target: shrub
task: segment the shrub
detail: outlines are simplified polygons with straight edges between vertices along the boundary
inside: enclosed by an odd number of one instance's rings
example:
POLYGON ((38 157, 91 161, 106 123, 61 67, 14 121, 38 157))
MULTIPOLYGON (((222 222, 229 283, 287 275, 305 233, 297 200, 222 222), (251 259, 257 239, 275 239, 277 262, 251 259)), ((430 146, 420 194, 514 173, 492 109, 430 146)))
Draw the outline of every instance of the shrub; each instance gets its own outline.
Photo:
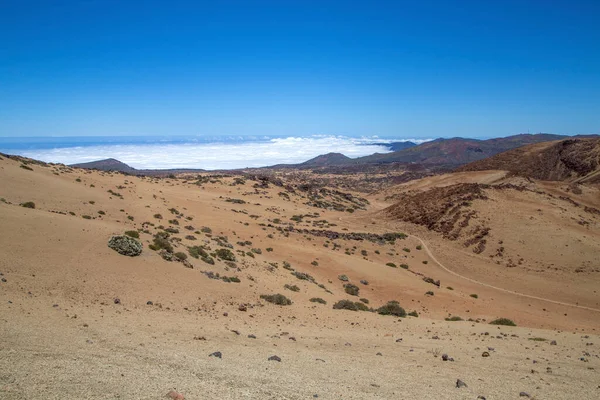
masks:
POLYGON ((419 316, 417 312, 418 311, 412 311, 407 314, 409 316, 417 317, 419 316))
POLYGON ((160 232, 154 235, 153 244, 150 248, 153 250, 159 250, 163 249, 169 253, 173 253, 173 248, 171 244, 168 240, 169 234, 165 232, 166 233, 162 233, 160 232))
POLYGON ((400 306, 398 302, 394 300, 395 301, 390 301, 385 305, 377 309, 377 313, 381 315, 392 315, 400 317, 405 317, 406 315, 406 311, 400 306))
POLYGON ((347 283, 349 284, 344 285, 344 289, 346 293, 354 296, 358 296, 359 292, 359 287, 353 284, 347 283))
POLYGON ((242 281, 237 277, 231 277, 229 278, 230 282, 236 283, 240 283, 242 281))
MULTIPOLYGON (((297 278, 301 280, 305 280, 312 281, 315 279, 312 276, 306 273, 301 272, 297 271, 292 272, 292 274, 297 278)), ((285 265, 284 263, 284 267, 285 269, 285 265)))
POLYGON ((408 252, 412 251, 410 249, 405 247, 404 249, 403 247, 403 251, 408 252))
POLYGON ((201 230, 201 232, 210 234, 211 232, 212 234, 212 229, 209 227, 202 227, 201 230))
POLYGON ((182 261, 186 260, 188 256, 184 253, 182 252, 177 252, 173 254, 178 260, 182 261))
POLYGON ((454 288, 450 286, 448 286, 447 289, 450 290, 454 290, 454 288))
POLYGON ((512 320, 505 318, 499 318, 490 322, 490 324, 494 325, 513 326, 517 326, 512 320))
POLYGON ((289 290, 292 291, 297 292, 301 289, 296 285, 292 285, 286 284, 285 283, 284 288, 289 290))
POLYGON ((459 316, 453 316, 445 318, 446 321, 453 321, 451 322, 458 321, 463 321, 463 319, 459 316))
POLYGON ((359 299, 362 303, 366 304, 369 304, 369 300, 366 298, 361 298, 359 299))
POLYGON ((273 248, 269 247, 267 248, 266 249, 267 252, 272 252, 273 250, 273 248))
POLYGON ((20 206, 27 208, 35 209, 35 207, 36 207, 34 202, 28 201, 30 202, 21 203, 20 206))
POLYGON ((319 298, 314 297, 316 298, 312 298, 308 301, 315 303, 326 304, 328 303, 324 300, 325 299, 319 298))
POLYGON ((128 230, 130 231, 125 231, 124 234, 128 236, 133 238, 138 239, 139 237, 140 236, 138 231, 132 230, 128 230))
POLYGON ((342 281, 347 282, 349 281, 349 278, 344 274, 338 276, 338 279, 342 281))
POLYGON ((222 248, 221 249, 217 249, 215 252, 216 256, 221 259, 227 261, 236 261, 236 258, 232 251, 228 249, 222 248))
POLYGON ((424 294, 427 295, 434 296, 434 292, 432 291, 428 291, 424 294))
POLYGON ((113 236, 108 242, 108 247, 116 251, 120 254, 133 257, 141 254, 142 250, 142 244, 136 240, 128 236, 122 235, 124 236, 113 236))
MULTIPOLYGON (((358 311, 357 303, 351 301, 349 300, 340 300, 333 305, 333 309, 342 309, 354 311, 358 311)), ((362 304, 360 303, 358 303, 358 304, 362 304)))
POLYGON ((161 219, 163 218, 161 214, 157 213, 158 214, 154 214, 154 218, 157 219, 161 219))
POLYGON ((283 306, 292 304, 291 300, 285 296, 281 294, 275 294, 271 295, 260 295, 260 298, 265 300, 266 301, 277 305, 281 305, 283 306))
POLYGON ((409 266, 406 264, 400 264, 400 267, 404 269, 409 269, 409 266))
POLYGON ((478 299, 478 295, 476 294, 470 294, 470 297, 477 299, 478 299))
POLYGON ((387 264, 386 262, 386 266, 392 267, 393 268, 397 268, 396 264, 392 262, 388 262, 387 264))
POLYGON ((30 167, 24 164, 21 164, 20 167, 21 168, 27 170, 32 171, 34 170, 30 167))
POLYGON ((98 213, 100 215, 105 215, 106 214, 105 211, 99 210, 98 213))
POLYGON ((421 262, 426 265, 429 263, 427 262, 429 261, 425 260, 421 262))
POLYGON ((92 217, 88 215, 82 215, 82 218, 90 220, 91 218, 92 220, 92 217))
POLYGON ((130 215, 126 217, 128 218, 127 219, 131 221, 135 220, 134 219, 134 217, 130 215))
POLYGON ((312 260, 311 265, 316 266, 318 266, 319 265, 317 261, 315 261, 317 260, 313 261, 312 260))
POLYGON ((418 250, 422 250, 422 246, 421 245, 417 245, 416 248, 418 250))
POLYGON ((199 258, 203 261, 211 265, 214 265, 214 259, 200 246, 192 246, 188 248, 189 255, 197 259, 199 258))

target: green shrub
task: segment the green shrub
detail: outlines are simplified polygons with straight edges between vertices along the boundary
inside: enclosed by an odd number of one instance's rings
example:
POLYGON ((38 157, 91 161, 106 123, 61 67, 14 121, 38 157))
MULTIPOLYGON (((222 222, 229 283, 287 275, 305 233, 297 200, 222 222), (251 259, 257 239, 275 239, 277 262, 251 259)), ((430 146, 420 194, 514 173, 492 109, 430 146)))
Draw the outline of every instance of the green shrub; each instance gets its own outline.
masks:
POLYGON ((406 311, 400 306, 398 302, 394 300, 395 301, 389 301, 386 305, 382 306, 376 310, 378 314, 383 315, 392 315, 400 317, 405 317, 406 315, 406 311))
POLYGON ((260 295, 260 298, 265 300, 266 301, 277 305, 281 305, 283 306, 292 304, 291 300, 285 296, 281 294, 275 294, 271 295, 260 295))
POLYGON ((130 237, 138 239, 140 236, 138 231, 132 230, 128 230, 130 231, 125 231, 125 233, 124 234, 130 237))
POLYGON ((346 293, 354 296, 358 296, 359 292, 359 287, 353 284, 352 284, 349 283, 344 285, 344 289, 346 293))
POLYGON ((347 282, 349 281, 349 278, 344 274, 338 276, 338 279, 342 281, 347 282))
POLYGON ((476 294, 470 294, 470 297, 477 299, 478 299, 478 295, 476 294))
POLYGON ((215 250, 215 252, 216 256, 220 259, 221 259, 225 261, 236 261, 236 258, 232 251, 228 249, 222 248, 215 250))
POLYGON ((296 285, 292 285, 286 284, 285 283, 284 288, 289 290, 292 291, 296 292, 300 291, 300 288, 296 285))
POLYGON ((418 311, 412 311, 407 314, 409 316, 417 317, 419 316, 417 312, 418 311))
POLYGON ((417 245, 416 248, 418 250, 422 250, 422 246, 421 245, 417 245))
POLYGON ((182 252, 177 252, 173 254, 175 255, 174 256, 181 261, 187 260, 188 255, 182 252))
POLYGON ((512 320, 505 318, 499 318, 490 322, 490 324, 494 325, 511 326, 517 326, 512 320))
POLYGON ((412 251, 410 249, 405 247, 404 249, 403 247, 403 251, 408 252, 412 251))
POLYGON ((424 294, 427 295, 434 296, 434 292, 432 291, 428 291, 424 294))
POLYGON ((30 201, 29 202, 21 203, 20 206, 27 208, 34 209, 36 208, 35 203, 30 201))
POLYGON ((400 267, 404 269, 409 269, 409 266, 406 264, 400 264, 400 267))
POLYGON ((386 266, 392 267, 393 268, 397 268, 396 264, 392 262, 388 262, 387 264, 386 262, 386 266))
POLYGON ((366 304, 369 304, 369 300, 366 298, 361 298, 359 299, 362 303, 366 304))
POLYGON ((154 214, 154 218, 157 219, 161 219, 163 218, 161 214, 157 213, 158 214, 154 214))
POLYGON ((20 167, 21 168, 27 170, 32 171, 34 170, 30 167, 24 164, 21 164, 20 167))
POLYGON ((90 220, 91 218, 92 220, 92 217, 88 215, 82 215, 82 218, 90 220))
POLYGON ((319 298, 314 297, 316 298, 312 298, 308 301, 315 303, 326 304, 328 303, 324 300, 325 299, 319 298))
POLYGON ((98 213, 100 215, 106 215, 105 211, 99 210, 98 213))
POLYGON ((333 309, 342 309, 354 311, 358 311, 359 309, 357 305, 358 304, 363 304, 361 303, 356 303, 349 300, 340 300, 333 305, 333 309))
POLYGON ((446 321, 453 321, 451 322, 458 321, 463 321, 463 319, 459 316, 453 316, 445 318, 446 321))

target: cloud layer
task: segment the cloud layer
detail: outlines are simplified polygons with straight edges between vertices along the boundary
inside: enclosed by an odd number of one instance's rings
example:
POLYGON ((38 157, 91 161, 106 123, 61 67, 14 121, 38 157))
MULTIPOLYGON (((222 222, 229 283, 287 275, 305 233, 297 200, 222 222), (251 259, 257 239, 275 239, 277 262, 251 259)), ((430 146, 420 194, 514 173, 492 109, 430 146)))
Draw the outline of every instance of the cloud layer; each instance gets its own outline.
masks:
MULTIPOLYGON (((298 137, 276 138, 263 141, 253 141, 237 143, 215 143, 135 144, 119 144, 24 150, 19 152, 24 156, 48 162, 70 164, 86 162, 109 158, 117 159, 137 169, 153 169, 198 168, 210 170, 268 166, 278 164, 300 163, 322 154, 337 152, 353 158, 372 154, 376 152, 383 153, 389 152, 388 147, 373 143, 390 142, 375 137, 369 138, 353 138, 338 136, 314 136, 310 137, 298 137)), ((416 143, 424 140, 415 140, 416 143)))

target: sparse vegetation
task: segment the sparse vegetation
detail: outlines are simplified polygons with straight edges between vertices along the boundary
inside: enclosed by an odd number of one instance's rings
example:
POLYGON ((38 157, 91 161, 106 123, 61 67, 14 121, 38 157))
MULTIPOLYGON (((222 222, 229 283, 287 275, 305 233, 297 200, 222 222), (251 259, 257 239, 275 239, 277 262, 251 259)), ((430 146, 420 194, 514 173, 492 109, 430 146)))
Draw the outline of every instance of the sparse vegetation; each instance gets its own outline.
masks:
POLYGON ((388 262, 387 264, 386 262, 386 266, 392 267, 393 268, 397 268, 396 264, 392 262, 388 262))
POLYGON ((471 297, 475 299, 478 299, 478 295, 476 294, 470 294, 470 298, 471 297))
POLYGON ((134 230, 128 230, 130 231, 125 231, 124 234, 130 237, 137 239, 140 237, 139 232, 134 230))
POLYGON ((401 307, 397 301, 393 300, 394 301, 390 301, 385 305, 380 307, 376 310, 378 314, 383 315, 392 315, 400 317, 405 317, 406 315, 406 311, 401 307))
POLYGON ((517 326, 513 321, 507 318, 499 318, 490 322, 491 325, 512 326, 517 326))
POLYGON ((453 316, 445 318, 446 321, 453 321, 451 322, 460 321, 464 321, 464 319, 459 316, 453 316))
POLYGON ((327 304, 327 303, 324 299, 315 297, 313 299, 312 297, 309 301, 314 303, 327 304))
POLYGON ((274 294, 272 295, 260 295, 260 298, 265 300, 266 301, 274 304, 284 306, 293 304, 291 300, 285 296, 281 294, 274 294))
POLYGON ((294 292, 299 292, 300 290, 300 288, 296 285, 292 285, 286 284, 285 283, 284 288, 294 292))
POLYGON ((235 262, 236 258, 232 251, 228 249, 222 248, 221 249, 217 249, 215 252, 216 257, 217 257, 222 260, 235 262))
POLYGON ((34 202, 28 201, 30 202, 25 202, 20 204, 21 207, 29 208, 31 209, 35 209, 36 207, 34 202))
POLYGON ((359 292, 359 287, 353 284, 352 284, 349 283, 344 285, 344 289, 346 293, 351 295, 354 296, 358 296, 359 292))

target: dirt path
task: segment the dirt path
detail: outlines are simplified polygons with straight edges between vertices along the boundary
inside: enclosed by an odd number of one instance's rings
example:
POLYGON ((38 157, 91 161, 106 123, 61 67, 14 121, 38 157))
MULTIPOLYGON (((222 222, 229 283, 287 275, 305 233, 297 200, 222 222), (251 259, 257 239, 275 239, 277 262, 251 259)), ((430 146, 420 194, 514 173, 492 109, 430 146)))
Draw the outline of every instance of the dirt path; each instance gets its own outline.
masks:
POLYGON ((557 301, 549 299, 526 294, 502 288, 485 283, 459 274, 451 270, 438 261, 429 248, 424 240, 412 233, 410 236, 419 240, 426 252, 437 265, 447 272, 457 277, 471 282, 476 284, 490 288, 507 293, 527 298, 543 301, 565 306, 578 308, 596 312, 600 312, 600 309, 593 308, 574 304, 557 301))

